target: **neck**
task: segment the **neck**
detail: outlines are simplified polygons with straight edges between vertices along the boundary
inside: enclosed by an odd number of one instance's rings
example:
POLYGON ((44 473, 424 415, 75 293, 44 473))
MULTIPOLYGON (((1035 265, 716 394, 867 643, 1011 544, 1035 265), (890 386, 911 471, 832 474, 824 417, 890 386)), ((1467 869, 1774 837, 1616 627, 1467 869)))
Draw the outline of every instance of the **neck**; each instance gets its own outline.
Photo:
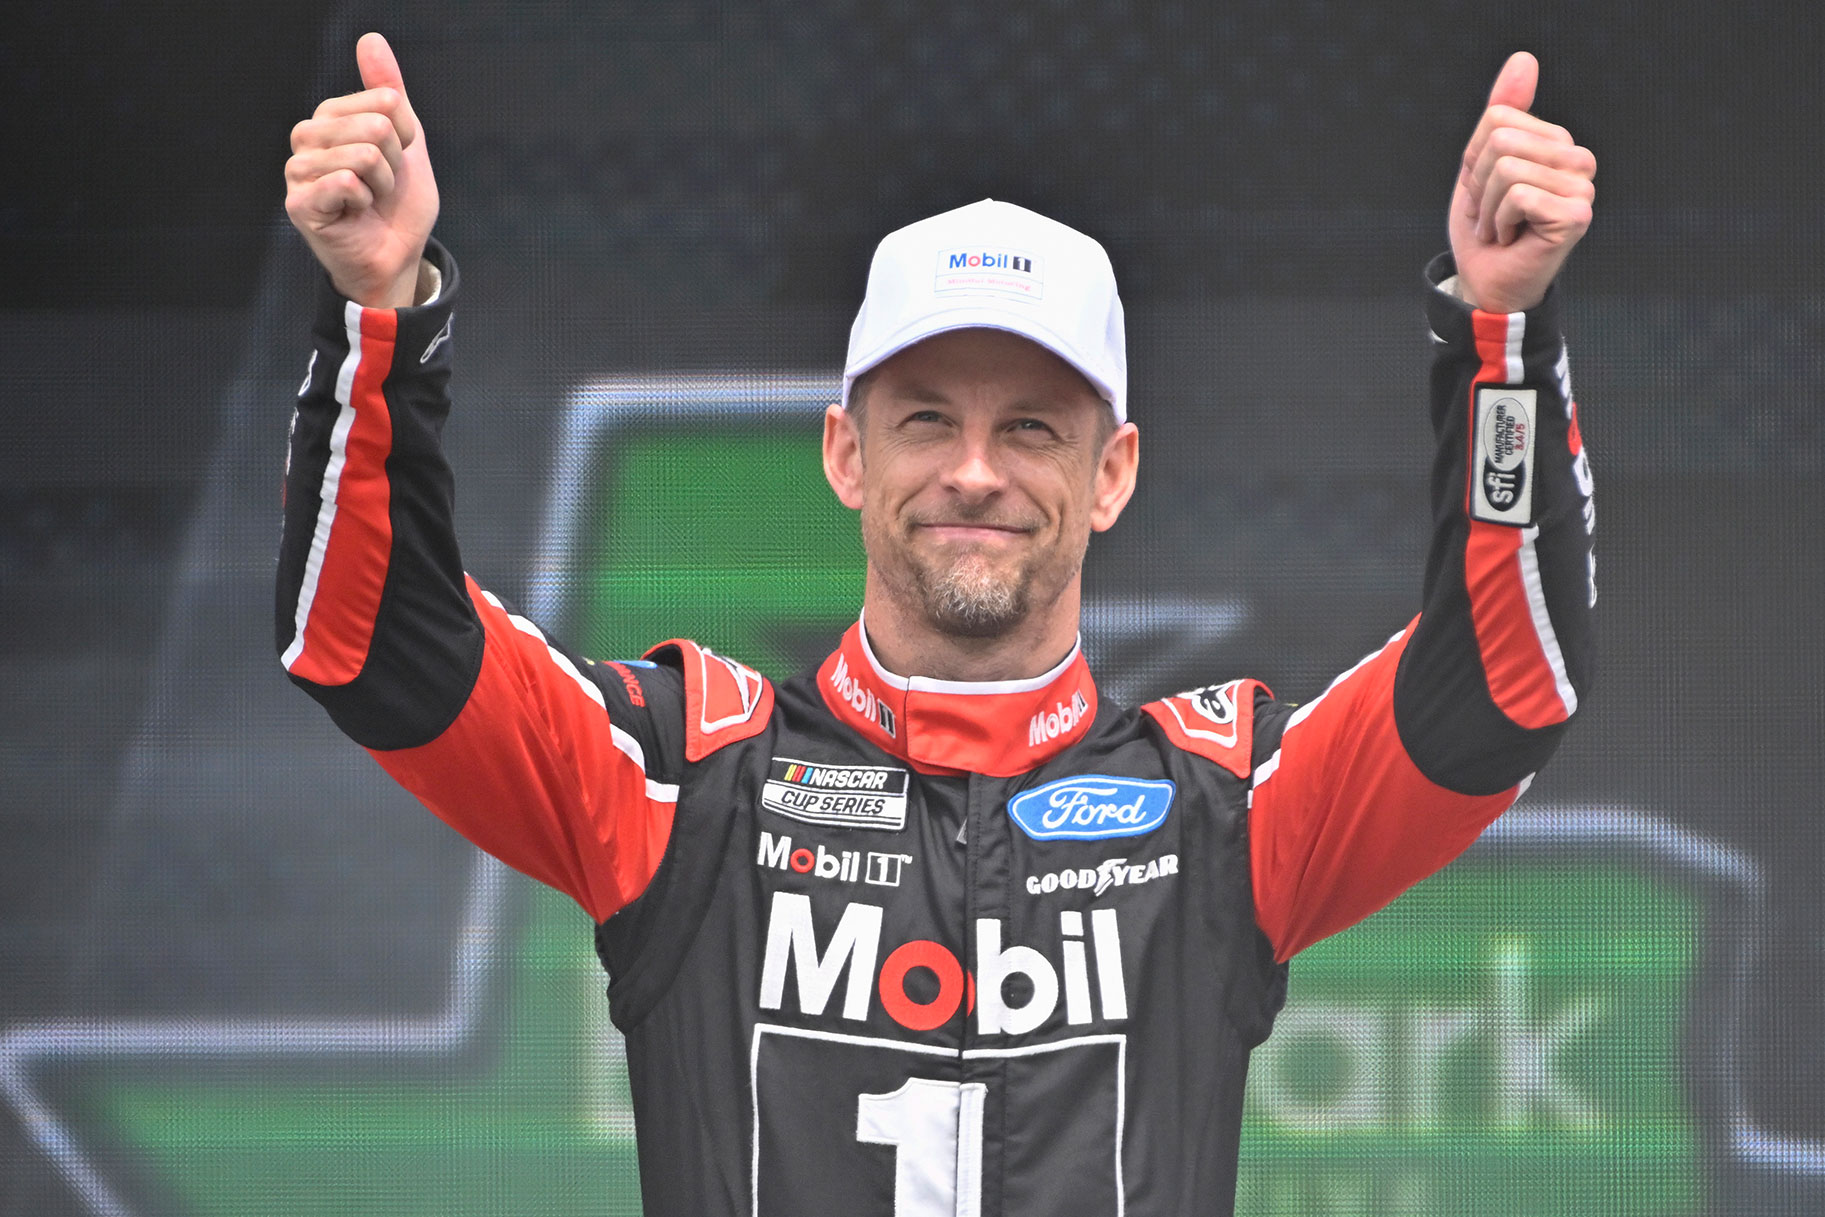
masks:
POLYGON ((894 675, 953 681, 1005 681, 1035 678, 1055 668, 1078 643, 1081 593, 1080 578, 1074 577, 1053 603, 1033 610, 1027 618, 1004 633, 985 637, 962 636, 935 628, 918 609, 889 596, 871 567, 863 606, 868 642, 877 660, 894 675))

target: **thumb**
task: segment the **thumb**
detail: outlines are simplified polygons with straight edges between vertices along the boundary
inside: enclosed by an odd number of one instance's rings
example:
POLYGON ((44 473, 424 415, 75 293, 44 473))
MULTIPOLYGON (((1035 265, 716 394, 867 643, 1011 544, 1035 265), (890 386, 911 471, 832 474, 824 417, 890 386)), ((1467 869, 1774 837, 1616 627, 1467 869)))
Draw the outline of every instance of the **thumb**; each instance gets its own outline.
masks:
POLYGON ((417 139, 418 129, 415 113, 407 96, 397 59, 385 37, 376 31, 363 34, 357 43, 356 55, 363 86, 367 89, 387 87, 397 91, 402 101, 395 119, 402 147, 408 147, 417 139))
POLYGON ((1493 85, 1488 100, 1489 106, 1504 105, 1524 111, 1529 110, 1533 104, 1539 76, 1539 61, 1529 52, 1517 51, 1508 58, 1493 85))
POLYGON ((355 50, 363 87, 368 89, 391 87, 404 93, 403 79, 396 57, 384 36, 376 32, 369 32, 359 39, 355 50))

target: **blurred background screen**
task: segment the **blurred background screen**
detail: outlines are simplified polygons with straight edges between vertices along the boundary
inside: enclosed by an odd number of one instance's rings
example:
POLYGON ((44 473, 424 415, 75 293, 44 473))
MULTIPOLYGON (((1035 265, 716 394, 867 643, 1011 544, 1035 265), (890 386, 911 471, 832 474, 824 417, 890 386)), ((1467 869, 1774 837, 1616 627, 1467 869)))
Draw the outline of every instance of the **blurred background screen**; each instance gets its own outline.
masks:
POLYGON ((0 48, 0 773, 0 1215, 637 1214, 640 1206, 624 1068, 582 911, 478 855, 401 793, 284 678, 273 652, 272 585, 287 419, 307 357, 314 266, 279 209, 288 130, 325 96, 358 88, 352 45, 365 28, 389 34, 426 130, 444 201, 438 233, 463 266, 451 452, 465 565, 587 655, 623 656, 686 633, 781 677, 822 656, 860 603, 857 528, 823 486, 815 444, 875 240, 899 224, 986 196, 1028 204, 1102 239, 1121 277, 1144 465, 1138 499, 1089 557, 1084 632, 1105 693, 1131 702, 1242 674, 1306 701, 1417 609, 1428 523, 1423 263, 1439 249, 1455 162, 1505 54, 1530 48, 1544 63, 1538 112, 1569 127, 1600 159, 1598 221, 1562 279, 1574 383, 1597 474, 1600 682, 1552 766, 1471 853, 1382 913, 1295 961, 1288 1007, 1251 1068, 1238 1213, 1306 1217, 1374 1213, 1800 1217, 1825 1211, 1825 836, 1817 806, 1824 772, 1825 322, 1819 24, 1812 5, 1348 3, 1344 1, 473 0, 285 4, 29 2, 10 5, 0 48))

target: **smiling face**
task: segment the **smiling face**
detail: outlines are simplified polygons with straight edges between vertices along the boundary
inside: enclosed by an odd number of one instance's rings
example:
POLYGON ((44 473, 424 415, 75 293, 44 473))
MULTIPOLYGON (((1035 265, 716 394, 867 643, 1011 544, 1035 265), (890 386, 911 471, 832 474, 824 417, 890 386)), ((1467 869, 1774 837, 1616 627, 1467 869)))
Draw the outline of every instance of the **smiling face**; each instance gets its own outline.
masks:
POLYGON ((872 590, 887 596, 897 613, 942 636, 977 639, 1006 637, 1040 614, 1069 613, 1071 632, 1077 627, 1075 590, 1090 532, 1109 528, 1132 492, 1137 448, 1133 425, 1116 428, 1111 408, 1076 370, 1045 348, 1008 332, 977 328, 941 333, 895 355, 868 374, 863 407, 850 416, 834 406, 826 420, 826 473, 844 505, 860 510, 872 590))

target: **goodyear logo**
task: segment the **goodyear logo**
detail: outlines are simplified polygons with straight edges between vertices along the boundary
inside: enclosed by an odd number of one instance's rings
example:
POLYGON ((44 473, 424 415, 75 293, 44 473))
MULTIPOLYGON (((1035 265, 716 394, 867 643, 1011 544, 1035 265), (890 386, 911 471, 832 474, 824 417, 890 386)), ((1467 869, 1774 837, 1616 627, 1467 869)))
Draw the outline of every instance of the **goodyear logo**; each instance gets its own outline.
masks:
POLYGON ((1172 781, 1116 777, 1105 775, 1082 775, 1055 781, 1016 796, 1008 804, 1009 815, 1034 840, 1089 840, 1140 835, 1154 830, 1166 820, 1176 788, 1172 781))

